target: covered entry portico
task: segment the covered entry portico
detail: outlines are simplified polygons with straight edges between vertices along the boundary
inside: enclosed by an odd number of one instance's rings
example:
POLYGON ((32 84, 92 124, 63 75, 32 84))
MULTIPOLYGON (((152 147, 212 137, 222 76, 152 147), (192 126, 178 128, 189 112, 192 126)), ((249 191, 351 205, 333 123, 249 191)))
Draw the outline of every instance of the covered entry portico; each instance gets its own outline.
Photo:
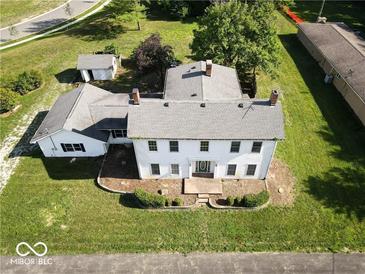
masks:
POLYGON ((215 178, 216 176, 216 161, 208 160, 197 160, 195 159, 190 161, 189 172, 189 178, 195 177, 208 178, 215 178))

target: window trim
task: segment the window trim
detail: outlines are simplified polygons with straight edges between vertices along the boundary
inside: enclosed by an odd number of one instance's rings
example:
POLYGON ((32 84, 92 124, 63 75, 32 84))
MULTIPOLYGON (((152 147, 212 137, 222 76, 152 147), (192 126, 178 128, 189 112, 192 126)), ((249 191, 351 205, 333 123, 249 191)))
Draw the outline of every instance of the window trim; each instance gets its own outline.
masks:
POLYGON ((161 166, 157 163, 152 163, 150 164, 151 174, 153 176, 157 176, 161 174, 160 167, 161 166), (158 169, 158 173, 154 173, 154 167, 153 169, 154 164, 156 168, 156 165, 158 169))
POLYGON ((239 153, 240 152, 241 142, 242 141, 231 141, 231 144, 230 153, 239 153), (237 143, 236 144, 238 143, 238 149, 237 151, 233 151, 232 148, 234 147, 233 144, 233 143, 237 143))
POLYGON ((209 141, 200 141, 200 152, 209 152, 209 141), (202 147, 206 147, 202 145, 204 144, 203 143, 204 143, 208 144, 206 146, 207 150, 202 150, 202 147))
POLYGON ((150 152, 157 152, 158 150, 157 141, 155 140, 148 140, 148 147, 150 152), (151 149, 151 147, 154 147, 155 146, 156 149, 151 149), (154 144, 155 145, 149 144, 151 143, 154 142, 154 144))
POLYGON ((255 176, 257 168, 257 164, 248 164, 247 167, 246 172, 246 176, 255 176), (248 174, 248 172, 250 167, 254 167, 254 171, 253 174, 248 174))
POLYGON ((60 143, 61 147, 64 153, 65 152, 86 152, 85 148, 83 144, 84 143, 74 143, 76 144, 68 143, 60 143), (77 145, 77 150, 76 148, 77 145))
POLYGON ((226 176, 236 176, 237 168, 237 164, 229 164, 227 165, 226 176), (230 170, 229 168, 233 166, 234 168, 234 174, 229 174, 229 170, 230 170))
POLYGON ((179 152, 179 141, 175 140, 170 140, 169 143, 169 151, 172 152, 179 152), (176 146, 172 146, 172 142, 173 143, 175 143, 176 141, 176 146), (172 147, 175 148, 176 148, 176 150, 172 150, 172 147))
POLYGON ((254 141, 252 145, 251 152, 252 153, 261 153, 262 148, 263 144, 263 142, 261 141, 254 141), (259 143, 260 144, 259 151, 254 151, 254 148, 257 148, 257 144, 256 146, 254 145, 259 143))
POLYGON ((179 164, 171 164, 170 167, 171 175, 180 175, 180 168, 179 164), (174 167, 173 169, 173 165, 177 166, 177 173, 173 173, 174 167))

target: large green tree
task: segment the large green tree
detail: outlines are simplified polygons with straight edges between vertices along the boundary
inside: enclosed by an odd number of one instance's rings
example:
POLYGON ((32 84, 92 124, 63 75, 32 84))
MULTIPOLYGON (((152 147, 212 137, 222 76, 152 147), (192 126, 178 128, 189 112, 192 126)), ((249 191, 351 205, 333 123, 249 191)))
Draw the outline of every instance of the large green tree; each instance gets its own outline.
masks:
POLYGON ((236 1, 221 2, 210 6, 206 11, 204 16, 200 18, 198 28, 194 33, 194 38, 191 47, 193 53, 197 59, 211 59, 216 63, 227 66, 236 67, 240 73, 250 73, 254 72, 258 69, 262 70, 272 75, 275 75, 275 69, 279 63, 279 48, 278 39, 276 34, 274 10, 276 5, 271 1, 259 0, 242 2, 236 1))

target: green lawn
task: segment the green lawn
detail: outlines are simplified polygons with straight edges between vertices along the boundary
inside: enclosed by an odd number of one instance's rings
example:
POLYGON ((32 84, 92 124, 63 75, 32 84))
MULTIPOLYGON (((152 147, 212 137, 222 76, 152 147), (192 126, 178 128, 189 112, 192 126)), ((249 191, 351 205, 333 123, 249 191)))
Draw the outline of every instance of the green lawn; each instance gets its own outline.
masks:
POLYGON ((0 27, 5 27, 19 22, 24 19, 38 15, 48 11, 58 6, 67 1, 68 0, 0 0, 0 15, 1 13, 0 19, 0 27))
MULTIPOLYGON (((344 22, 354 29, 360 30, 365 34, 365 7, 364 3, 360 3, 361 1, 346 1, 329 1, 327 0, 323 9, 322 16, 327 17, 328 21, 333 22, 344 22)), ((296 0, 294 6, 290 8, 300 17, 306 21, 315 22, 317 18, 322 4, 321 0, 314 1, 302 0, 296 0)))
MULTIPOLYGON (((185 212, 155 212, 134 208, 131 198, 103 191, 94 184, 101 159, 79 159, 73 164, 67 159, 44 159, 39 152, 23 158, 0 197, 1 221, 1 254, 15 254, 15 245, 21 241, 34 242, 42 241, 46 243, 50 254, 100 253, 174 251, 184 252, 199 251, 365 251, 365 185, 365 133, 334 88, 323 84, 323 73, 295 37, 296 28, 279 14, 278 23, 282 45, 282 64, 278 71, 278 79, 272 80, 263 74, 258 77, 259 97, 267 97, 273 87, 281 90, 286 122, 286 140, 279 144, 277 156, 288 164, 296 178, 296 202, 292 208, 268 208, 257 212, 219 211, 204 209, 185 212)), ((101 36, 91 36, 91 26, 81 33, 77 30, 27 44, 1 54, 2 61, 7 65, 1 69, 5 73, 35 66, 47 75, 46 87, 28 97, 29 103, 15 117, 6 120, 6 136, 16 124, 24 111, 46 97, 45 103, 49 104, 60 93, 71 87, 58 83, 54 75, 66 70, 65 75, 73 75, 69 70, 75 66, 76 54, 101 48, 113 40, 121 46, 123 55, 127 56, 138 43, 151 32, 160 32, 166 43, 172 44, 179 58, 185 62, 189 60, 189 44, 195 24, 161 20, 144 21, 142 32, 134 31, 117 34, 115 38, 101 36), (25 59, 17 59, 18 56, 29 56, 25 59)))

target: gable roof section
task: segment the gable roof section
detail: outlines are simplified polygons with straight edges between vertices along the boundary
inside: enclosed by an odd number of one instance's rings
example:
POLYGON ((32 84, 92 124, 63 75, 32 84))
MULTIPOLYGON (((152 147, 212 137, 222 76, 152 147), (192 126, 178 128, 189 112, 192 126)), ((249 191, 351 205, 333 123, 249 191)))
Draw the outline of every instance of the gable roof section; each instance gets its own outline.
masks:
POLYGON ((95 54, 93 55, 80 55, 78 56, 77 67, 78 70, 84 69, 88 70, 89 69, 109 69, 113 67, 113 61, 114 55, 110 54, 95 54))
POLYGON ((282 109, 280 102, 275 106, 271 107, 268 100, 246 100, 227 102, 205 102, 205 107, 201 107, 202 102, 182 101, 170 101, 162 100, 156 101, 144 99, 139 106, 133 105, 129 106, 128 121, 128 138, 135 138, 170 139, 197 139, 201 140, 208 139, 228 140, 257 139, 284 139, 284 125, 282 109), (242 107, 237 106, 241 103, 242 107), (168 102, 168 106, 164 105, 168 102))
POLYGON ((206 62, 201 61, 194 63, 183 65, 168 69, 166 76, 165 87, 165 100, 189 100, 193 101, 210 100, 227 100, 242 99, 245 95, 242 94, 240 84, 235 69, 215 64, 212 67, 212 76, 205 76, 206 66, 206 62))
POLYGON ((115 94, 88 84, 82 84, 77 88, 70 92, 60 96, 46 116, 42 123, 31 140, 31 144, 41 139, 51 135, 63 129, 81 134, 98 140, 107 141, 109 134, 99 129, 108 129, 113 120, 120 120, 116 126, 125 124, 123 128, 126 128, 126 114, 125 110, 127 109, 129 100, 129 95, 125 94, 115 94))
POLYGON ((336 70, 361 98, 365 101, 365 40, 354 33, 348 26, 343 23, 328 23, 324 24, 318 23, 303 23, 298 26, 305 34, 310 41, 318 48, 329 62, 333 65, 336 70))

